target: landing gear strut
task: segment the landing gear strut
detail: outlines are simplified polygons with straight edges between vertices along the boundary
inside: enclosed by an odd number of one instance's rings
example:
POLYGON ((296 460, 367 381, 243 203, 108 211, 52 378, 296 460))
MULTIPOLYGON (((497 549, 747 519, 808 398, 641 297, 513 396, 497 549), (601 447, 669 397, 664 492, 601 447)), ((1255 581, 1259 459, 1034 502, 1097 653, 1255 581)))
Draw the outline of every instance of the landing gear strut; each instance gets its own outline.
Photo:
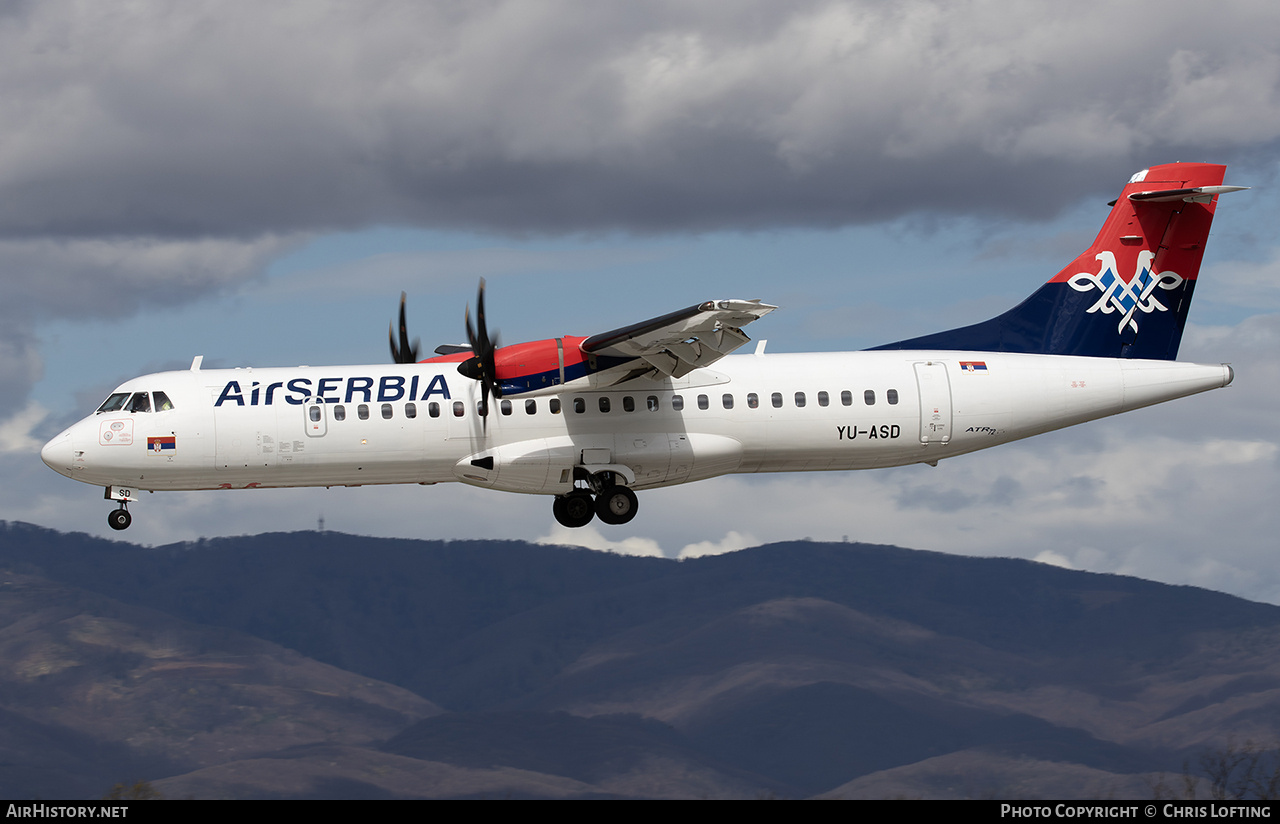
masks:
POLYGON ((131 523, 131 516, 125 507, 125 503, 123 501, 119 508, 110 512, 107 519, 110 527, 116 531, 127 529, 131 523))
POLYGON ((565 495, 557 496, 553 503, 553 514, 559 523, 570 528, 579 528, 585 526, 597 515, 605 524, 618 525, 627 523, 634 518, 638 507, 637 496, 628 487, 618 484, 612 472, 605 472, 589 475, 579 469, 578 479, 586 482, 589 488, 579 488, 565 495))

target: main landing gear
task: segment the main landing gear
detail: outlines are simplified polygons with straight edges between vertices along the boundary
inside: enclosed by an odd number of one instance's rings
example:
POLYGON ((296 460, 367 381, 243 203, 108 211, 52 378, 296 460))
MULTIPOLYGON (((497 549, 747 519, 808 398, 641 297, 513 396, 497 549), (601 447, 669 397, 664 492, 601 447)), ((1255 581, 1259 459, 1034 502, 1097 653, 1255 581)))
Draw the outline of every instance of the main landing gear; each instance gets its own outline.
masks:
POLYGON ((611 525, 620 525, 630 522, 637 512, 638 504, 636 494, 627 487, 616 483, 612 472, 603 472, 595 475, 587 475, 584 479, 590 488, 579 488, 565 495, 556 496, 553 505, 553 513, 558 523, 570 528, 579 528, 587 525, 597 515, 602 522, 611 525))

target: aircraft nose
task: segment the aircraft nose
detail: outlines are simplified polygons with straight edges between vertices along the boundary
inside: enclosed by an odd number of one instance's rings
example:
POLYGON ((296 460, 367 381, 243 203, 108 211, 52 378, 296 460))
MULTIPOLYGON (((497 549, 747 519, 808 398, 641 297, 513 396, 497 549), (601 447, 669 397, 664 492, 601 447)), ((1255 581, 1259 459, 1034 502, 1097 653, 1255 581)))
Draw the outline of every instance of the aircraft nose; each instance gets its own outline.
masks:
POLYGON ((65 431, 45 444, 41 451, 42 461, 51 468, 62 474, 68 474, 71 470, 73 459, 73 444, 70 432, 65 431))

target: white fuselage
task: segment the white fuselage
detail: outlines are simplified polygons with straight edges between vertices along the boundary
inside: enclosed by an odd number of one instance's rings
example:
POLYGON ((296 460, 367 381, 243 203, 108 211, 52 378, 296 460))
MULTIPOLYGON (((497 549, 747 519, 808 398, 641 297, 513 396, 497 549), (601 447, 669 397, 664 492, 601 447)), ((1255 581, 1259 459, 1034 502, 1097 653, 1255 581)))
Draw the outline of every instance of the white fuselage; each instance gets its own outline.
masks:
POLYGON ((613 472, 634 490, 672 485, 729 473, 864 469, 934 461, 1222 386, 1232 381, 1230 366, 1064 356, 942 351, 870 351, 849 353, 732 355, 677 380, 637 380, 603 391, 560 387, 564 391, 492 401, 487 420, 478 414, 479 387, 448 363, 397 365, 174 371, 144 376, 124 383, 116 392, 163 392, 173 407, 160 412, 104 411, 83 419, 49 442, 41 455, 52 468, 76 480, 128 491, 461 482, 513 492, 562 495, 573 488, 575 467, 613 472))

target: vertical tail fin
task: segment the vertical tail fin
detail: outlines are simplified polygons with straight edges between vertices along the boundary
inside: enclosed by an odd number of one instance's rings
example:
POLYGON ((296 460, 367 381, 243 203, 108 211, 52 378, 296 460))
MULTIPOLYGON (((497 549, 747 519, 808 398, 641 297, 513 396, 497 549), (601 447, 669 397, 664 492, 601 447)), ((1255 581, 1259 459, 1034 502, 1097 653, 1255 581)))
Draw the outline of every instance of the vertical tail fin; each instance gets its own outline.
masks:
POLYGON ((965 327, 880 346, 875 349, 935 349, 1009 352, 1171 360, 1176 357, 1219 194, 1245 188, 1221 185, 1226 166, 1200 163, 1178 163, 1156 166, 1134 175, 1121 194, 1093 244, 1023 303, 991 320, 965 327))

